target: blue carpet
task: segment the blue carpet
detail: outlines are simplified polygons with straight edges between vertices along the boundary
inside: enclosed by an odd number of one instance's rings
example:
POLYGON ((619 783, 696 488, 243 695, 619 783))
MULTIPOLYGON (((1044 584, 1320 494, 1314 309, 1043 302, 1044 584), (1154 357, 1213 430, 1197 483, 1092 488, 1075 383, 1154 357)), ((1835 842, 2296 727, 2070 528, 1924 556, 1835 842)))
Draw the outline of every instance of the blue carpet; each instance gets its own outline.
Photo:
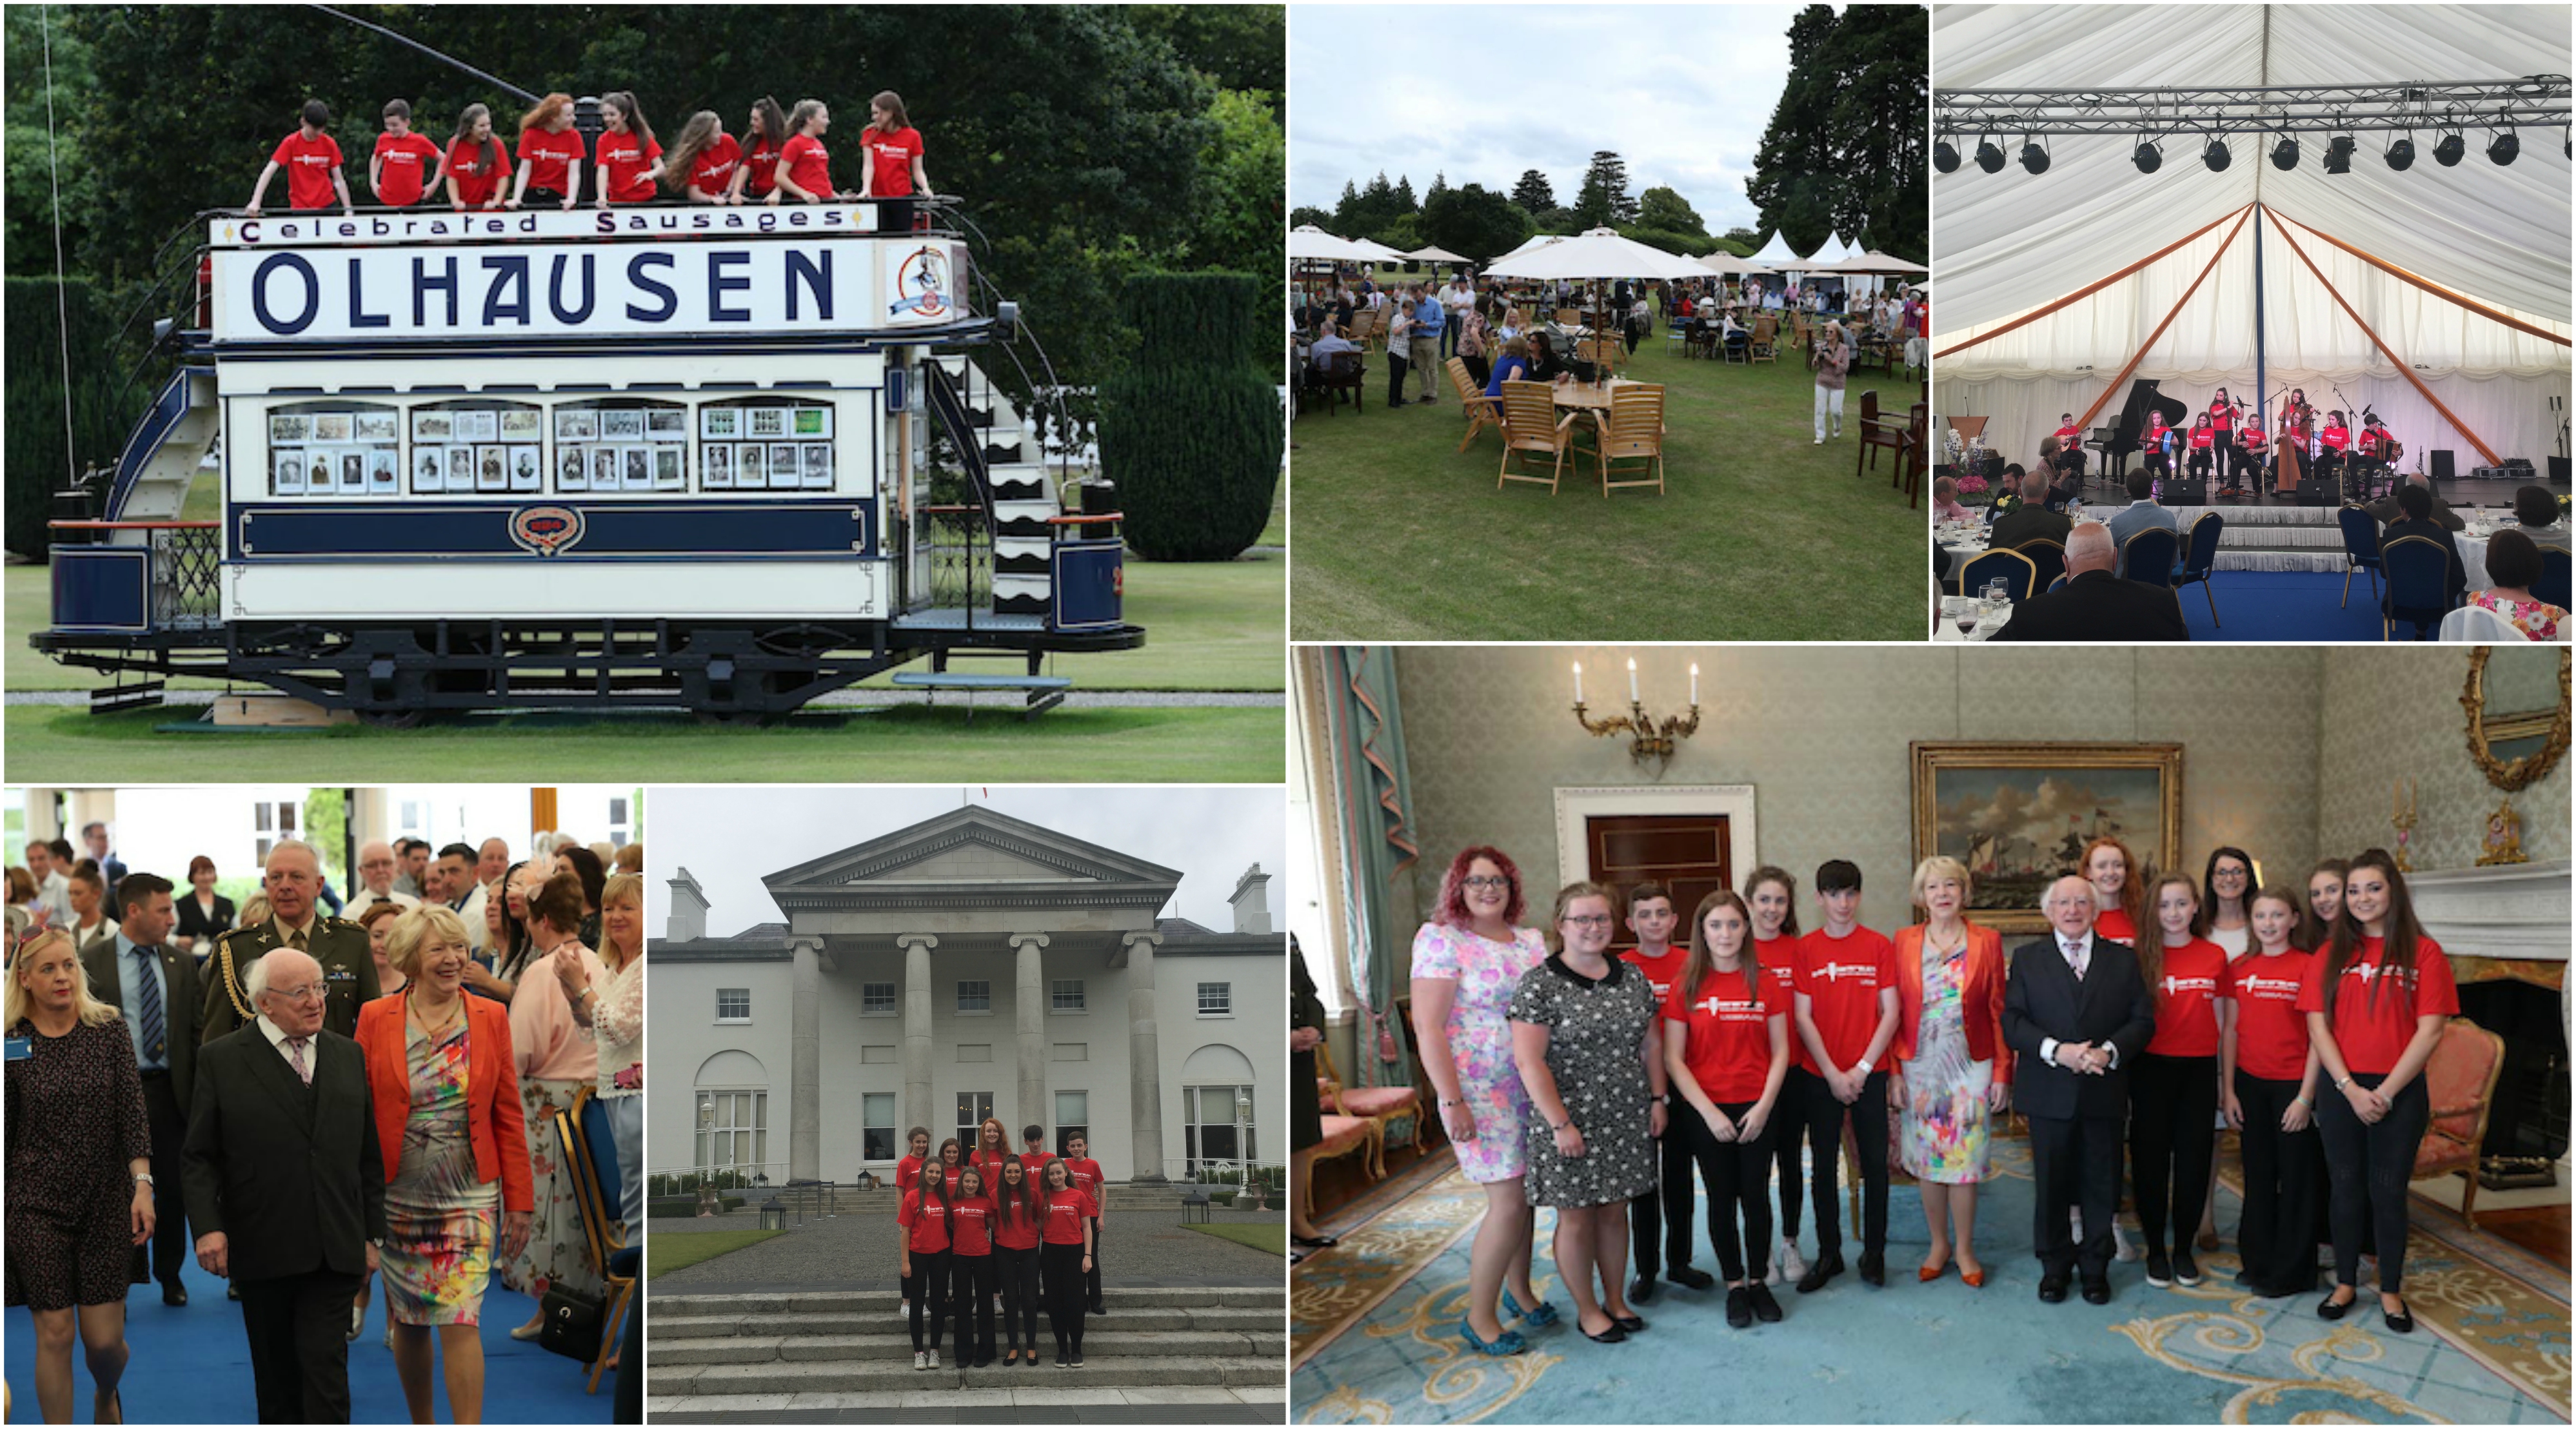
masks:
MULTIPOLYGON (((191 1264, 183 1278, 191 1300, 183 1309, 163 1305, 158 1284, 134 1287, 128 1299, 127 1340, 132 1355, 120 1387, 127 1423, 255 1423, 257 1413, 240 1305, 225 1299, 225 1283, 191 1264)), ((507 1335, 536 1312, 531 1298, 503 1289, 496 1277, 485 1297, 481 1316, 486 1364, 485 1420, 494 1423, 566 1424, 612 1422, 614 1373, 603 1375, 597 1395, 584 1394, 587 1368, 507 1335)), ((386 1348, 383 1291, 379 1283, 365 1332, 348 1347, 353 1423, 408 1424, 410 1419, 390 1350, 386 1348)), ((5 1313, 5 1368, 13 1400, 11 1422, 40 1423, 33 1376, 35 1339, 29 1312, 20 1306, 5 1313)), ((75 1421, 90 1422, 93 1384, 78 1346, 73 1350, 75 1421)), ((435 1418, 452 1423, 443 1383, 433 1371, 435 1418)))
MULTIPOLYGON (((2368 572, 2353 573, 2349 605, 2338 609, 2345 579, 2340 573, 2219 571, 2212 575, 2212 591, 2206 596, 2196 584, 2176 591, 2193 641, 2284 642, 2379 642, 2383 636, 2368 572), (2209 603, 2214 596, 2221 625, 2213 625, 2209 603)), ((2396 638, 2411 639, 2413 626, 2400 623, 2396 638)))
MULTIPOLYGON (((1724 1323, 1722 1295, 1662 1288, 1639 1310, 1651 1327, 1626 1345, 1594 1346, 1581 1338, 1549 1257, 1553 1213, 1540 1212, 1535 1268, 1538 1286, 1565 1314, 1559 1325, 1528 1331, 1529 1353, 1491 1360, 1465 1352, 1458 1336, 1472 1236, 1463 1236, 1295 1372, 1291 1392, 1295 1422, 1776 1423, 2447 1421, 2485 1423, 2565 1422, 2567 1417, 2428 1328, 2397 1336, 2366 1315, 2330 1325, 2313 1315, 2315 1296, 2261 1301, 2228 1288, 2239 1266, 2232 1245, 2199 1258, 2209 1281, 2191 1290, 2147 1287, 2140 1262, 2114 1264, 2108 1306, 2037 1301, 2027 1143, 1997 1142, 1997 1176, 1980 1193, 1978 1246, 1989 1280, 1973 1291, 1952 1273, 1927 1286, 1913 1276, 1929 1241, 1915 1190, 1891 1189, 1888 1287, 1874 1290, 1847 1274, 1812 1296, 1780 1288, 1784 1322, 1734 1331, 1724 1323)), ((2425 1301, 2448 1297, 2517 1319, 2530 1363, 2563 1387, 2569 1335, 2565 1300, 2513 1310, 2514 1297, 2492 1294, 2493 1271, 2419 1233, 2409 1244, 2408 1284, 2425 1301)), ((2217 1222, 2232 1231, 2240 1203, 2222 1189, 2217 1222)), ((1695 1264, 1715 1269, 1703 1222, 1695 1231, 1695 1264)))

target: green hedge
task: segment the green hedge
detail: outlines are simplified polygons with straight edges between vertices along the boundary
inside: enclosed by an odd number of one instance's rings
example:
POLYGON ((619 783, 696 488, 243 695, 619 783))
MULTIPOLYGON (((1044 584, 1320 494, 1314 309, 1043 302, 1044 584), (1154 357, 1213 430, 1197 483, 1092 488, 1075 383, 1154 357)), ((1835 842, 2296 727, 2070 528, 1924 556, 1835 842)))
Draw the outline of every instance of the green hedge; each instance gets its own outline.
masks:
POLYGON ((1278 333, 1262 322, 1275 306, 1274 282, 1244 273, 1156 274, 1131 276, 1121 295, 1121 322, 1139 335, 1129 363, 1102 388, 1098 443, 1103 474, 1118 484, 1129 546, 1148 560, 1201 561, 1232 559, 1256 541, 1268 518, 1281 465, 1285 426, 1274 376, 1275 352, 1259 357, 1264 342, 1275 349, 1278 333))
POLYGON ((0 292, 0 370, 5 370, 5 544, 8 550, 37 561, 45 558, 53 493, 67 485, 77 469, 113 463, 132 425, 152 396, 139 382, 117 397, 127 366, 110 352, 117 318, 107 297, 87 279, 12 278, 0 292), (71 336, 71 452, 78 467, 66 455, 63 318, 68 317, 71 336))

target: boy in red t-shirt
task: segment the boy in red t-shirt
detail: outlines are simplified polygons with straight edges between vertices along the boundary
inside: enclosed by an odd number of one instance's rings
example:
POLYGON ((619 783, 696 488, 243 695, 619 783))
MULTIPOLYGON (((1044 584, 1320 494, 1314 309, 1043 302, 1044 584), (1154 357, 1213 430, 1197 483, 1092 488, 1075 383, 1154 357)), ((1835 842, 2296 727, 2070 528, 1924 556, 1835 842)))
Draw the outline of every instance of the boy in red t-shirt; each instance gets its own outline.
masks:
POLYGON ((1837 858, 1819 866, 1815 886, 1825 925, 1803 936, 1795 952, 1793 1038, 1798 1066, 1789 1075, 1806 1079, 1801 1102, 1806 1112, 1813 1173, 1810 1190, 1820 1253, 1796 1288, 1810 1294, 1843 1270, 1837 1166, 1847 1117, 1853 1129, 1863 1185, 1861 1279, 1873 1286, 1883 1286, 1888 1195, 1886 1054, 1900 1024, 1894 948, 1888 937, 1858 925, 1862 877, 1857 865, 1837 858))
POLYGON ((326 210, 335 192, 345 214, 354 214, 354 205, 344 180, 342 152, 334 139, 324 132, 330 117, 326 103, 312 99, 303 106, 299 131, 281 140, 260 175, 253 196, 244 211, 246 216, 259 217, 269 184, 281 167, 287 171, 290 208, 297 212, 326 210))
POLYGON ((1086 1137, 1077 1133, 1067 1140, 1065 1161, 1076 1187, 1091 1199, 1093 1208, 1089 1214, 1091 1262, 1085 1275, 1084 1284, 1090 1314, 1106 1315, 1099 1268, 1098 1249, 1105 1211, 1105 1179, 1100 1163, 1088 1157, 1086 1137))
MULTIPOLYGON (((1671 1281, 1699 1291, 1713 1287, 1715 1278, 1689 1264, 1695 1200, 1691 1158, 1680 1133, 1668 1128, 1667 1137, 1659 1140, 1662 1167, 1659 1187, 1634 1195, 1629 1202, 1634 1270, 1627 1294, 1633 1302, 1651 1298, 1660 1264, 1671 1281)), ((1626 926, 1637 939, 1637 946, 1618 955, 1646 975, 1656 1008, 1662 1007, 1680 978, 1689 950, 1672 942, 1678 919, 1668 889, 1651 879, 1634 885, 1628 892, 1626 926)), ((1661 1016, 1648 1024, 1649 1070, 1654 1096, 1666 1095, 1661 1016)))
POLYGON ((1045 1164, 1057 1158, 1044 1147, 1044 1127, 1033 1123, 1023 1127, 1024 1150, 1018 1156, 1029 1178, 1042 1183, 1045 1164))
POLYGON ((411 108, 402 98, 388 101, 383 110, 384 131, 378 136, 370 162, 370 188, 380 204, 404 209, 418 203, 426 192, 438 186, 444 154, 434 140, 410 130, 411 108))

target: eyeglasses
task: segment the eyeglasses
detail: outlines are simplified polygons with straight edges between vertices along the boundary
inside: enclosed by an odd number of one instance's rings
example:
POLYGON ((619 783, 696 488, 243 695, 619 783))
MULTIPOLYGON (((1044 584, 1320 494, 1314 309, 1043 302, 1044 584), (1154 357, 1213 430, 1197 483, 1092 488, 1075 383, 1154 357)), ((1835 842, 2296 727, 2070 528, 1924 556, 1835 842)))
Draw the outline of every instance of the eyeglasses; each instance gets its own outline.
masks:
POLYGON ((1509 880, 1499 876, 1469 876, 1462 880, 1462 886, 1469 889, 1482 890, 1503 890, 1509 887, 1509 880))
POLYGON ((266 990, 271 995, 294 1001, 320 1001, 326 999, 327 991, 325 986, 317 983, 294 988, 272 986, 266 990))
POLYGON ((1591 915, 1589 916, 1569 916, 1559 921, 1563 923, 1580 927, 1601 927, 1609 925, 1613 921, 1608 915, 1591 915))

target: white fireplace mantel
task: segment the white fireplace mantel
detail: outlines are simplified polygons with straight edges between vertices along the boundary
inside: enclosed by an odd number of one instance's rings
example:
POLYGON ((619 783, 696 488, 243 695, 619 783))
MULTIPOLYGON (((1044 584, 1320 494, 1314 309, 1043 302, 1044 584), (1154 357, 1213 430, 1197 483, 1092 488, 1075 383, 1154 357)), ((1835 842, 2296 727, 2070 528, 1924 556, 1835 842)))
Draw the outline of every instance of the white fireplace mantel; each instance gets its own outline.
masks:
POLYGON ((2412 873, 2405 877, 2418 918, 2427 933, 2451 955, 2565 963, 2571 958, 2570 861, 2552 861, 2412 873))

